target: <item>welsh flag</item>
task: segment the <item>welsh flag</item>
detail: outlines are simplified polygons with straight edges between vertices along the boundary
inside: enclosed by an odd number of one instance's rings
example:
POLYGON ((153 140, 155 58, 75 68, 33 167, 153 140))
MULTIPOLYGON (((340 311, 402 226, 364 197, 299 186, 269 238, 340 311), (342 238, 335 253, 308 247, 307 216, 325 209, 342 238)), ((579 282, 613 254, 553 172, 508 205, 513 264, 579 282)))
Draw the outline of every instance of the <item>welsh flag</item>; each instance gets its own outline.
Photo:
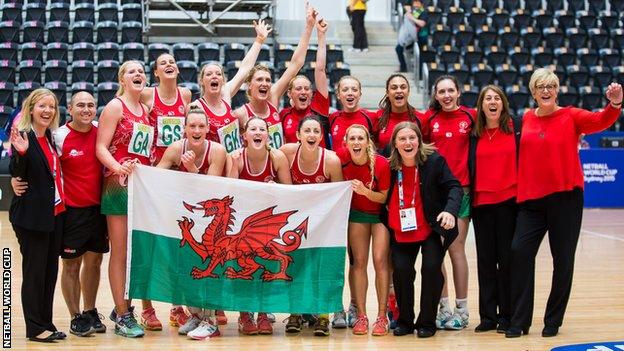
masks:
POLYGON ((126 291, 127 297, 146 299, 220 310, 304 313, 326 313, 342 310, 342 298, 349 205, 352 193, 349 183, 345 182, 311 185, 292 185, 270 184, 172 171, 139 165, 130 178, 128 192, 128 265, 126 291))

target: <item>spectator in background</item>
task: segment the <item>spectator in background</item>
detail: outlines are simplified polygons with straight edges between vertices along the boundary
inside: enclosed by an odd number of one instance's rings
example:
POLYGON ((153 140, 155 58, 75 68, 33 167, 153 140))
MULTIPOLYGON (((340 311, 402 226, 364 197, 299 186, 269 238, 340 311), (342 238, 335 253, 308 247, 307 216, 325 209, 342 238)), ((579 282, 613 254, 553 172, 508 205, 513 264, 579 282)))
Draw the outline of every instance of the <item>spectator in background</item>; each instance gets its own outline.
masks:
POLYGON ((418 42, 419 47, 423 46, 426 42, 428 31, 426 20, 424 13, 424 4, 420 1, 413 1, 411 6, 409 5, 404 5, 404 11, 403 22, 400 28, 398 36, 398 42, 395 48, 400 64, 399 72, 408 72, 404 52, 405 48, 418 42))
POLYGON ((366 4, 368 0, 349 0, 348 5, 348 13, 351 12, 351 24, 353 32, 354 37, 353 46, 353 51, 360 52, 368 52, 368 45, 367 36, 364 24, 364 19, 366 12, 367 8, 366 4))

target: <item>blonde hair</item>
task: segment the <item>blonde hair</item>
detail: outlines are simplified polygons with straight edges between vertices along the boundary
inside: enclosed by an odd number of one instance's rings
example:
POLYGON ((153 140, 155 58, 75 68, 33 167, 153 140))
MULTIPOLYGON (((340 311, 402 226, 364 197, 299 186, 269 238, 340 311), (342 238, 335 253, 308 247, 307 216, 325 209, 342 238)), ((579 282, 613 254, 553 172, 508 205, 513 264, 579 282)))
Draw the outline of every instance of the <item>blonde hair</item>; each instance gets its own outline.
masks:
POLYGON ((359 129, 365 132, 367 139, 368 143, 366 149, 369 162, 370 173, 371 177, 371 182, 367 185, 372 192, 373 181, 375 177, 374 175, 376 150, 374 143, 371 138, 371 136, 368 130, 364 125, 358 124, 353 124, 347 128, 345 135, 345 143, 349 136, 350 131, 355 129, 359 129))
POLYGON ((294 81, 301 78, 302 79, 306 80, 311 86, 312 84, 312 83, 308 77, 304 75, 296 75, 296 76, 292 78, 289 82, 288 86, 287 91, 291 91, 293 89, 294 85, 294 81))
POLYGON ((338 93, 341 85, 344 80, 350 79, 356 81, 357 85, 358 85, 358 89, 360 92, 360 94, 362 90, 361 81, 357 78, 353 76, 349 75, 344 75, 346 76, 342 76, 336 84, 336 89, 335 87, 336 93, 337 95, 338 93))
POLYGON ((54 108, 55 110, 53 119, 48 129, 55 129, 59 127, 59 122, 60 118, 58 101, 56 95, 48 89, 44 88, 40 88, 33 90, 23 102, 21 113, 21 118, 16 126, 20 131, 24 131, 28 132, 32 130, 32 126, 33 118, 32 114, 35 104, 43 98, 47 96, 52 96, 55 104, 54 108))
POLYGON ((119 68, 118 75, 118 79, 119 87, 116 93, 116 97, 123 95, 124 93, 124 89, 122 84, 123 76, 126 72, 128 68, 128 66, 132 64, 139 64, 144 71, 144 67, 143 65, 140 61, 134 60, 129 60, 124 62, 123 62, 121 66, 119 68))
POLYGON ((203 85, 203 78, 206 70, 208 66, 213 65, 219 68, 221 72, 223 78, 225 81, 225 74, 223 66, 219 63, 215 61, 207 63, 201 67, 200 73, 198 77, 198 83, 200 87, 200 97, 204 96, 205 89, 203 85))
POLYGON ((272 77, 271 72, 269 68, 265 66, 260 64, 256 64, 249 72, 245 80, 245 84, 246 83, 248 87, 246 91, 246 93, 248 100, 251 100, 251 93, 249 87, 250 84, 255 74, 260 71, 264 71, 268 73, 271 78, 271 82, 272 81, 272 77))
POLYGON ((401 156, 396 147, 396 138, 399 131, 406 128, 415 131, 418 137, 418 149, 415 157, 417 165, 422 165, 426 161, 427 157, 433 153, 436 149, 433 144, 423 143, 422 134, 417 124, 409 121, 404 121, 396 125, 393 131, 391 139, 391 152, 389 160, 391 169, 394 170, 401 170, 402 162, 401 156))
POLYGON ((558 91, 559 83, 559 79, 555 73, 549 68, 540 68, 535 70, 530 79, 529 83, 529 87, 531 94, 535 94, 535 89, 539 83, 554 83, 558 91))

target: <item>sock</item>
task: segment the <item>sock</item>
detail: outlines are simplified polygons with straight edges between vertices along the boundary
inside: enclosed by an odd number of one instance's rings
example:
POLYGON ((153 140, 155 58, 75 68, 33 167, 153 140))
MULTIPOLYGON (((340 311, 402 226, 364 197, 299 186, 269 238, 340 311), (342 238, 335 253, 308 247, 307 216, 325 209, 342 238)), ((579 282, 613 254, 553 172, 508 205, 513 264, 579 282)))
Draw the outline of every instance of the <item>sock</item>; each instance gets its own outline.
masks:
POLYGON ((441 307, 449 308, 449 298, 447 297, 441 297, 439 303, 441 307))
POLYGON ((463 298, 465 299, 457 299, 455 300, 456 304, 456 307, 462 309, 467 309, 467 298, 463 298))

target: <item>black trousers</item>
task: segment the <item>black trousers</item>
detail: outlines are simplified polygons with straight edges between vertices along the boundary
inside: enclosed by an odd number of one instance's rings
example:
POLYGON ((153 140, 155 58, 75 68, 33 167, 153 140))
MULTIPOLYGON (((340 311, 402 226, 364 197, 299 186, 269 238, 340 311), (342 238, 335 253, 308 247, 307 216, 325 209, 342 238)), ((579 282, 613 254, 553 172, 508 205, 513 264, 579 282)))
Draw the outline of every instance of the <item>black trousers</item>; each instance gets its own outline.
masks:
POLYGON ((358 49, 363 49, 368 48, 368 44, 366 31, 364 23, 364 18, 367 10, 356 10, 352 12, 352 26, 354 37, 353 48, 358 49))
POLYGON ((52 321, 53 303, 55 287, 57 279, 59 257, 62 239, 62 215, 58 215, 55 225, 56 229, 50 232, 34 231, 13 225, 19 244, 22 257, 22 275, 21 298, 26 327, 26 337, 34 337, 47 330, 52 332, 57 330, 52 321))
POLYGON ((529 328, 531 324, 534 306, 535 258, 542 240, 547 230, 553 264, 553 273, 551 290, 547 303, 544 321, 545 326, 557 327, 561 326, 571 291, 573 276, 575 253, 581 227, 583 204, 583 191, 577 188, 571 191, 562 192, 551 194, 540 199, 527 201, 520 204, 516 229, 512 244, 512 266, 511 285, 513 314, 510 326, 522 328, 529 328))
POLYGON ((515 198, 500 203, 473 207, 472 214, 476 243, 479 290, 479 310, 481 323, 498 324, 509 327, 512 312, 511 307, 510 274, 511 245, 516 225, 517 207, 515 198))
POLYGON ((425 241, 413 243, 398 243, 391 233, 391 253, 393 268, 393 280, 399 311, 398 326, 410 328, 427 328, 435 331, 436 327, 435 323, 437 310, 444 281, 441 268, 444 256, 444 252, 440 236, 433 231, 425 241), (417 320, 414 325, 414 284, 416 273, 414 266, 420 249, 422 254, 420 305, 420 312, 417 320))

